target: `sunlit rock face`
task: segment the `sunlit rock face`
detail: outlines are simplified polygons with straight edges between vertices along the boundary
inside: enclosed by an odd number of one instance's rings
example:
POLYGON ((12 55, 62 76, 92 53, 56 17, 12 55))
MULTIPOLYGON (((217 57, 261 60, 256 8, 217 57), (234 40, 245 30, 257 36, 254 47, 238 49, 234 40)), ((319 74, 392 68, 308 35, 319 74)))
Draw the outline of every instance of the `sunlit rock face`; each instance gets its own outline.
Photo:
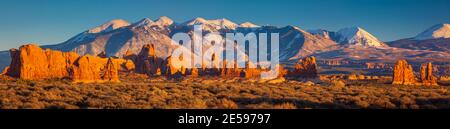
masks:
POLYGON ((413 70, 412 66, 408 64, 409 63, 405 60, 400 60, 394 65, 393 76, 393 80, 392 84, 410 85, 415 84, 416 82, 416 81, 413 70))
POLYGON ((102 58, 88 55, 84 56, 80 56, 73 52, 66 52, 56 51, 48 49, 44 50, 36 45, 31 44, 22 46, 18 49, 10 49, 12 62, 11 63, 5 75, 27 80, 37 80, 59 78, 71 78, 73 82, 119 82, 118 74, 118 70, 122 68, 127 61, 123 59, 102 58))
POLYGON ((317 77, 317 69, 316 58, 314 57, 306 57, 308 58, 301 59, 295 64, 294 68, 295 69, 291 71, 289 75, 295 77, 300 77, 313 78, 317 77))

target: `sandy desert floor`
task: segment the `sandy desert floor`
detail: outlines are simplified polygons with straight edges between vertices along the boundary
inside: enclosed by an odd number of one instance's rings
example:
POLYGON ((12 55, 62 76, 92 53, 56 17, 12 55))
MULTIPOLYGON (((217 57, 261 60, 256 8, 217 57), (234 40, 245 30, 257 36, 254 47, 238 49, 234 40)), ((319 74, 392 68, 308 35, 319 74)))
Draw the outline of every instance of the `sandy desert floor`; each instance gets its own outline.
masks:
POLYGON ((164 77, 148 77, 137 74, 130 74, 121 76, 122 83, 84 84, 74 84, 66 79, 34 81, 29 81, 0 76, 0 109, 15 109, 19 108, 32 109, 144 109, 342 109, 357 109, 361 108, 380 109, 421 109, 450 108, 450 88, 447 82, 440 82, 441 86, 401 86, 389 84, 389 78, 361 81, 337 80, 327 81, 316 79, 298 81, 292 79, 282 83, 268 83, 255 80, 237 79, 221 79, 212 77, 194 78, 187 78, 176 80, 169 80, 164 77))

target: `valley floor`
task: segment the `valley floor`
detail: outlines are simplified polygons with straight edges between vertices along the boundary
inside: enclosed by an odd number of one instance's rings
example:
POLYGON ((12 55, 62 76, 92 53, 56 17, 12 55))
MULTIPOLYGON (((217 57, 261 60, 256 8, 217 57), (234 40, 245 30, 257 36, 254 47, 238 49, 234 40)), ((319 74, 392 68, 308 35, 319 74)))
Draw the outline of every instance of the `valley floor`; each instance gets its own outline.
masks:
POLYGON ((318 109, 349 109, 369 108, 384 109, 418 109, 450 108, 450 87, 445 86, 396 86, 389 84, 390 80, 386 79, 362 81, 336 80, 330 82, 317 80, 303 81, 288 80, 287 82, 272 84, 249 80, 237 79, 197 78, 187 78, 180 80, 168 80, 164 77, 153 77, 149 78, 143 75, 131 74, 122 76, 122 83, 84 84, 73 84, 69 81, 64 79, 56 80, 29 81, 0 76, 0 109, 15 109, 19 108, 34 109, 99 109, 179 109, 318 109))

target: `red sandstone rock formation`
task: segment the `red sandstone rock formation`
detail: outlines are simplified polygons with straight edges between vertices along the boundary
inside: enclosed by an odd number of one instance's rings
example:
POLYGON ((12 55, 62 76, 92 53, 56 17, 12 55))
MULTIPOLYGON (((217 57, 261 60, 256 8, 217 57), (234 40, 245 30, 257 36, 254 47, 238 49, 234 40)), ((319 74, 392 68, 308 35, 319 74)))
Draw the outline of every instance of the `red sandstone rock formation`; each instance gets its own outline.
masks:
POLYGON ((424 64, 421 65, 420 72, 420 78, 421 80, 424 85, 437 85, 437 76, 436 78, 433 74, 433 67, 431 61, 430 63, 424 64))
POLYGON ((184 65, 183 67, 184 61, 182 56, 181 54, 179 58, 178 56, 178 60, 177 60, 171 56, 169 56, 166 60, 166 64, 167 70, 166 74, 170 77, 180 77, 186 75, 186 69, 184 65))
POLYGON ((67 77, 71 78, 75 82, 95 82, 114 81, 118 81, 118 73, 117 69, 126 61, 122 59, 108 59, 97 57, 89 56, 89 55, 80 57, 80 56, 73 52, 68 52, 54 51, 49 49, 43 50, 39 47, 35 45, 25 45, 21 46, 19 50, 14 49, 10 49, 12 61, 6 74, 10 76, 28 80, 36 80, 56 78, 62 78, 67 77), (107 76, 102 76, 102 73, 107 73, 107 76))
POLYGON ((409 85, 417 83, 414 75, 412 66, 408 64, 409 63, 405 60, 398 60, 394 67, 393 76, 393 80, 392 84, 396 84, 409 85))
POLYGON ((199 72, 198 68, 192 68, 190 71, 190 76, 193 77, 198 77, 199 76, 199 72))
POLYGON ((337 66, 341 65, 341 61, 339 60, 324 60, 323 63, 329 65, 333 66, 337 66))
POLYGON ((260 77, 261 74, 261 70, 260 70, 254 66, 254 64, 250 62, 247 62, 245 69, 243 71, 245 79, 246 78, 255 78, 260 77))
POLYGON ((155 49, 153 44, 146 44, 148 45, 144 45, 135 62, 136 68, 136 72, 141 73, 147 74, 148 75, 152 75, 156 74, 157 70, 160 66, 160 63, 162 63, 162 62, 158 62, 157 57, 155 53, 155 49))
POLYGON ((317 66, 315 57, 307 57, 307 58, 299 60, 298 63, 295 64, 294 69, 290 74, 291 76, 298 77, 314 78, 317 77, 317 66))
POLYGON ((20 50, 12 49, 10 50, 11 54, 11 62, 9 71, 6 74, 10 76, 28 80, 33 80, 55 78, 60 78, 67 77, 68 73, 67 68, 77 59, 78 55, 74 53, 65 53, 58 51, 53 51, 48 49, 44 51, 39 47, 35 45, 25 45, 20 47, 20 50))
POLYGON ((118 75, 118 70, 121 65, 127 61, 121 59, 103 58, 87 55, 86 56, 82 56, 70 67, 69 72, 70 70, 70 75, 69 77, 75 82, 89 83, 96 82, 120 82, 118 75))
POLYGON ((113 63, 113 59, 111 58, 109 58, 107 62, 104 70, 103 71, 104 73, 102 77, 103 80, 114 82, 120 82, 119 80, 118 71, 118 67, 113 63))

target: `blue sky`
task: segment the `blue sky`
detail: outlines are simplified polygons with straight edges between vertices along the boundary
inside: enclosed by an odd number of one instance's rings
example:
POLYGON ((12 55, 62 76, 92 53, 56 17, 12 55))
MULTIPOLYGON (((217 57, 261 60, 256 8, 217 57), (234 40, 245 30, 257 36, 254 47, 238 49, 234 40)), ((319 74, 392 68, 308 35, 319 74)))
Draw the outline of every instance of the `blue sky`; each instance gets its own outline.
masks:
POLYGON ((306 30, 319 28, 334 31, 346 27, 360 26, 382 40, 387 41, 411 37, 438 23, 450 23, 450 0, 176 0, 53 0, 0 0, 0 50, 4 50, 31 42, 42 44, 53 44, 62 42, 83 31, 113 19, 123 19, 133 23, 146 17, 154 20, 161 16, 168 16, 176 22, 183 22, 198 17, 203 17, 207 19, 226 18, 237 23, 248 21, 261 25, 273 25, 277 26, 294 25, 306 30))

